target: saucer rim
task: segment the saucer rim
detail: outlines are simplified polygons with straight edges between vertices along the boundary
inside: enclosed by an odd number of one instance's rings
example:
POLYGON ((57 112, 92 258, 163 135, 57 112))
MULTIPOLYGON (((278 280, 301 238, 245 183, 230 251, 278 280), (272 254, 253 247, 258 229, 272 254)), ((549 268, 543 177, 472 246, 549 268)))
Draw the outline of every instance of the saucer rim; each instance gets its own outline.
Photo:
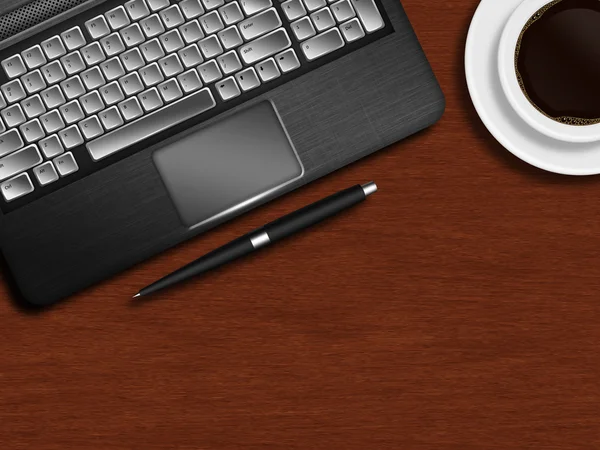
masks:
MULTIPOLYGON (((511 141, 495 123, 490 118, 477 90, 477 84, 474 79, 474 71, 475 67, 473 52, 476 43, 475 30, 479 25, 483 11, 488 2, 494 2, 494 0, 481 0, 474 14, 469 27, 465 48, 464 64, 465 74, 469 95, 479 117, 483 124, 497 141, 508 151, 520 159, 533 166, 546 171, 565 175, 578 176, 588 176, 600 174, 600 166, 594 168, 586 167, 566 167, 548 162, 533 155, 531 153, 512 145, 511 141)), ((577 147, 576 143, 563 142, 566 150, 570 147, 577 147)), ((497 5, 501 4, 508 7, 509 1, 495 2, 497 5)), ((517 2, 513 10, 517 8, 522 2, 517 2)), ((522 120, 516 112, 514 114, 522 120)), ((494 51, 499 51, 496 47, 494 51)), ((532 127, 532 131, 536 132, 532 127)))

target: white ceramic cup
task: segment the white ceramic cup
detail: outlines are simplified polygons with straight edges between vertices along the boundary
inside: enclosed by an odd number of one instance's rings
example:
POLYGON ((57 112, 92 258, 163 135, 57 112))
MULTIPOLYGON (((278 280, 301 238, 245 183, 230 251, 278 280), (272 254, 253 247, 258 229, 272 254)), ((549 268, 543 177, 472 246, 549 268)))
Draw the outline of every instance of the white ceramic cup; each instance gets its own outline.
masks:
POLYGON ((553 2, 550 0, 524 0, 513 13, 507 22, 500 40, 498 56, 498 69, 502 87, 507 98, 512 106, 522 119, 539 132, 554 139, 575 143, 586 143, 600 140, 600 124, 596 124, 581 126, 563 124, 549 118, 536 109, 526 97, 520 87, 518 82, 515 65, 515 55, 518 39, 527 21, 539 10, 546 5, 553 2))

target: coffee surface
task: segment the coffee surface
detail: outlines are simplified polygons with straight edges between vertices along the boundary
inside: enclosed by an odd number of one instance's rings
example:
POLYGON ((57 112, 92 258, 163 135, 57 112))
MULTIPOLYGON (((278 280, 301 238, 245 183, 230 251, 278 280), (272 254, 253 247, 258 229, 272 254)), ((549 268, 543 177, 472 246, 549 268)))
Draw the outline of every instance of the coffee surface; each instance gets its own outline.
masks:
POLYGON ((600 123, 600 0, 557 0, 540 9, 526 24, 520 36, 515 57, 516 70, 522 90, 533 105, 545 115, 559 122, 574 125, 587 125, 600 123))

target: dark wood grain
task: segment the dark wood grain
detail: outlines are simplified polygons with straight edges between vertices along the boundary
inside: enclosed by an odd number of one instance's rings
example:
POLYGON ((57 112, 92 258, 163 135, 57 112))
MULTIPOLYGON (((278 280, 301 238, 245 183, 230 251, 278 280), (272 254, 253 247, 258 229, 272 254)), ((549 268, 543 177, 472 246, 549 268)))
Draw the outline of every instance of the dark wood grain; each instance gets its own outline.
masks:
POLYGON ((462 58, 468 24, 478 2, 474 0, 403 1, 448 99, 447 111, 441 122, 430 130, 338 172, 148 262, 42 314, 24 311, 13 304, 7 283, 0 284, 0 329, 0 447, 4 449, 415 449, 598 448, 600 444, 600 331, 599 206, 600 178, 576 178, 546 174, 515 159, 491 138, 473 111, 465 85, 462 58), (242 233, 337 190, 374 178, 382 190, 360 207, 258 255, 139 305, 128 300, 140 287, 242 233))

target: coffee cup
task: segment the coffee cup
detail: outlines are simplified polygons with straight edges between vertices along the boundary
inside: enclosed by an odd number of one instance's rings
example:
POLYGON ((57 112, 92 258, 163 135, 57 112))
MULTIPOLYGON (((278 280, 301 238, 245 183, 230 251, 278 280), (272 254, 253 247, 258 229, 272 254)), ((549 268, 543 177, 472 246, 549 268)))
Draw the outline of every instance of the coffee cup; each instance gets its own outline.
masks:
MULTIPOLYGON (((512 14, 505 26, 500 40, 498 56, 498 72, 503 90, 509 102, 518 115, 528 124, 542 134, 558 140, 574 143, 586 143, 600 140, 600 121, 574 119, 569 116, 553 117, 532 101, 531 97, 527 95, 523 83, 523 79, 518 72, 517 63, 518 53, 526 28, 561 2, 566 2, 570 0, 524 0, 512 14)), ((552 52, 553 41, 548 41, 548 52, 552 52)), ((598 107, 600 110, 600 99, 598 99, 598 107)), ((600 60, 594 62, 600 65, 600 60)), ((591 45, 600 45, 595 42, 591 45)), ((573 70, 577 70, 574 66, 573 70)))

